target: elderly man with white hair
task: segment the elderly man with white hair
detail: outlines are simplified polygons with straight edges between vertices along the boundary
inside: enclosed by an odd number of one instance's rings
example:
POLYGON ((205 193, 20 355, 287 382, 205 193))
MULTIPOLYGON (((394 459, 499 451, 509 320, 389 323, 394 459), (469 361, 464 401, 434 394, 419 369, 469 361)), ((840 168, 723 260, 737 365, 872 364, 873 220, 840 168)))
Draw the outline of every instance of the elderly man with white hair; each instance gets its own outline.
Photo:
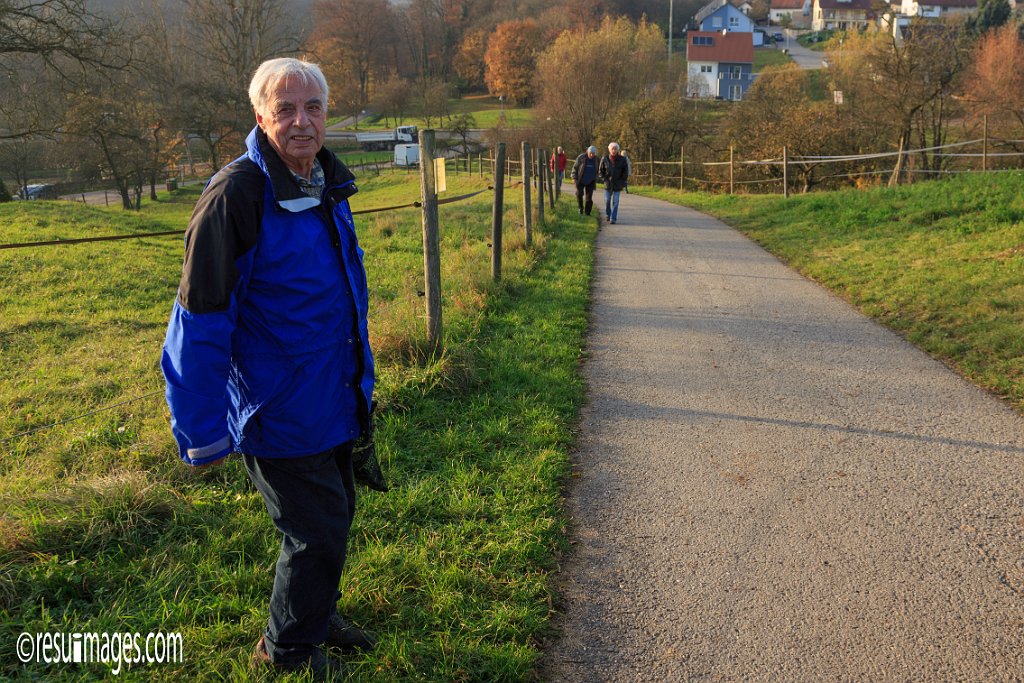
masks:
POLYGON ((620 193, 627 186, 629 175, 628 161, 620 154, 621 148, 617 142, 613 142, 608 145, 608 154, 601 159, 599 167, 599 176, 605 184, 605 215, 611 224, 616 224, 618 217, 618 212, 620 193))
POLYGON ((254 662, 262 667, 283 670, 311 669, 316 678, 327 678, 344 668, 340 660, 323 652, 323 644, 347 650, 373 648, 376 637, 342 620, 335 609, 355 504, 352 462, 352 443, 368 430, 375 370, 367 329, 368 287, 348 198, 357 191, 353 174, 324 146, 328 90, 322 71, 313 63, 283 57, 262 63, 252 78, 249 94, 257 122, 246 141, 246 153, 216 173, 199 199, 186 232, 183 272, 161 356, 173 433, 185 464, 203 468, 238 453, 276 528, 283 534, 265 631, 257 643, 254 662))

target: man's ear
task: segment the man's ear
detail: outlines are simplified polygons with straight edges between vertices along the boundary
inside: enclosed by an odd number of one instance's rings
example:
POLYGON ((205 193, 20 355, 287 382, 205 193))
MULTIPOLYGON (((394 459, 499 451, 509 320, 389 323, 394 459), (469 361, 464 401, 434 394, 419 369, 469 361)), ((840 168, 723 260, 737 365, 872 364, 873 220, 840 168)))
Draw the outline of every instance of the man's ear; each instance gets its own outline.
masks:
POLYGON ((257 124, 261 129, 265 131, 264 121, 264 117, 262 115, 259 111, 254 109, 257 124))

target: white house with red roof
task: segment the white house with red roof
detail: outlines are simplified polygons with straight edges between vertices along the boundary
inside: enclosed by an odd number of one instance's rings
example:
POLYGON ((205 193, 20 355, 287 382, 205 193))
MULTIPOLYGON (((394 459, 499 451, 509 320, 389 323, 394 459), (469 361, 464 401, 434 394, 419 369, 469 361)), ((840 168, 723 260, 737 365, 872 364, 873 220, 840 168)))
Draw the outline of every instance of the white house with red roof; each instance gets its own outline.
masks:
POLYGON ((692 97, 717 98, 731 100, 741 100, 753 81, 753 66, 754 50, 752 34, 744 32, 714 31, 689 31, 687 37, 687 52, 688 76, 687 95, 692 97))

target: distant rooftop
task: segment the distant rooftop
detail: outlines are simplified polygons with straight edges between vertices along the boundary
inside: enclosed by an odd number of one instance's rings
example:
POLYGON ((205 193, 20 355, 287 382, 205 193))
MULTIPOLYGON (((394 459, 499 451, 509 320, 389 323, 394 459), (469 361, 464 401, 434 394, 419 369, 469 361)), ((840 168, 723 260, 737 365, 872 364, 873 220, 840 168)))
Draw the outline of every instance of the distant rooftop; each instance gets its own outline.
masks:
POLYGON ((741 32, 721 32, 689 31, 687 37, 687 60, 701 62, 752 63, 754 58, 753 38, 751 33, 741 32), (698 43, 706 44, 694 44, 699 37, 698 43))

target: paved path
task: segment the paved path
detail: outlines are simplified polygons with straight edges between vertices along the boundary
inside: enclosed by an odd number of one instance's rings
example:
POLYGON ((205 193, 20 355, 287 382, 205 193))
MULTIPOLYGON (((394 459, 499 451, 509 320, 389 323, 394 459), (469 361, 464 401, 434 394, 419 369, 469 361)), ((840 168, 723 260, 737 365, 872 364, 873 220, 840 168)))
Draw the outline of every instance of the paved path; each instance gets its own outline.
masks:
POLYGON ((1024 418, 816 285, 799 276, 732 229, 702 214, 635 195, 623 195, 619 225, 604 227, 599 235, 586 375, 589 387, 569 500, 575 545, 563 568, 559 616, 540 671, 543 681, 1024 681, 1024 418))
POLYGON ((823 61, 827 55, 821 51, 814 51, 800 45, 796 40, 797 32, 792 30, 786 30, 788 40, 779 45, 780 49, 783 48, 788 49, 790 57, 801 69, 819 69, 823 68, 823 61))

